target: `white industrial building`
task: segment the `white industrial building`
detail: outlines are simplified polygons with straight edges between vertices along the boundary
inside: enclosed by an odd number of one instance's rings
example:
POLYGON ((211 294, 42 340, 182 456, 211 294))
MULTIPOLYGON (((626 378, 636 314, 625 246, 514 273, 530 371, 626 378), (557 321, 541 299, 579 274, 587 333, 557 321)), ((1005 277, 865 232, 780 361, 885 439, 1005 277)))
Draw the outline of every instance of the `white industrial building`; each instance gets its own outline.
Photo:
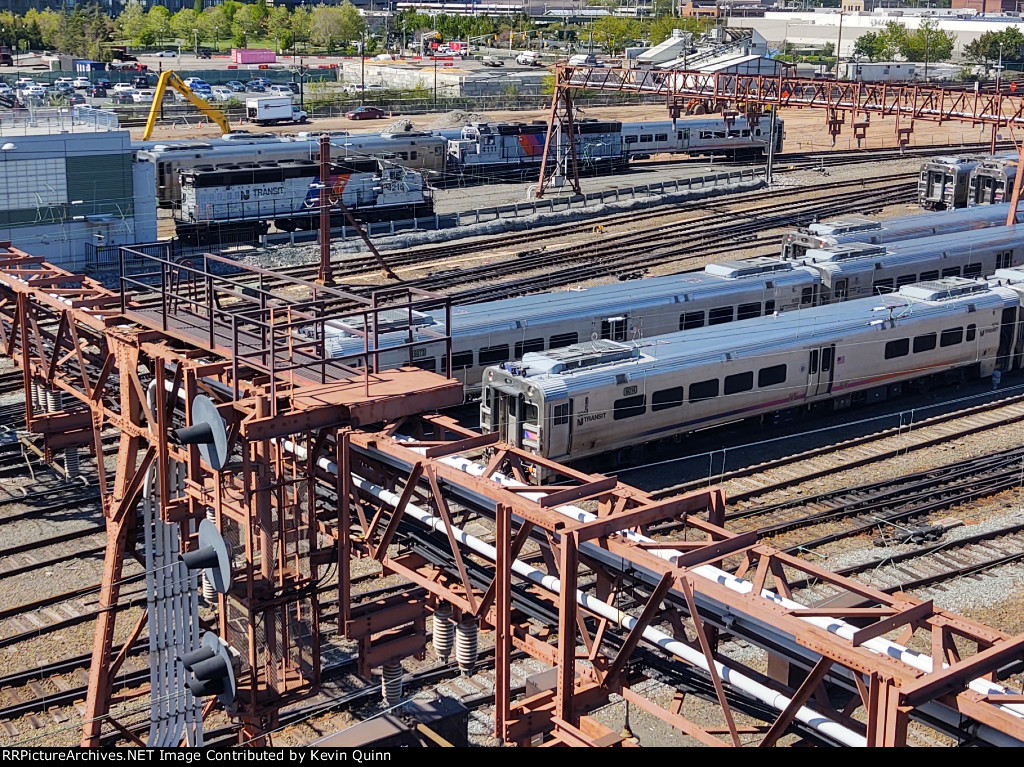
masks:
POLYGON ((71 271, 86 267, 88 251, 93 246, 124 245, 157 240, 155 182, 152 163, 134 162, 129 131, 119 129, 114 114, 100 110, 37 110, 33 112, 0 110, 0 201, 0 238, 71 271))

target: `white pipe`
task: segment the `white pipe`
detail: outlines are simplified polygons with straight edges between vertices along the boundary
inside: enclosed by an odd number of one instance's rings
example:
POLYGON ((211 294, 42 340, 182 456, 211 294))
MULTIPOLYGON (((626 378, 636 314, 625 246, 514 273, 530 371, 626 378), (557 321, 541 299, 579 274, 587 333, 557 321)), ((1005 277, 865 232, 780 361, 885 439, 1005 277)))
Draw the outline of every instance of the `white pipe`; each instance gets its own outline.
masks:
MULTIPOLYGON (((780 711, 785 710, 791 699, 716 661, 714 669, 725 682, 755 697, 780 711)), ((820 713, 805 706, 798 710, 796 718, 832 739, 849 746, 864 747, 867 743, 864 737, 829 719, 820 713)), ((647 627, 642 635, 647 641, 691 664, 709 671, 708 663, 703 653, 652 627, 647 627)), ((638 623, 634 617, 580 591, 576 591, 576 601, 585 609, 630 630, 638 623)), ((559 580, 517 559, 512 562, 512 570, 522 577, 556 594, 561 592, 561 584, 559 580)), ((453 526, 452 532, 460 543, 492 561, 497 560, 497 551, 493 546, 453 526)), ((393 506, 398 506, 400 496, 353 474, 351 479, 358 488, 393 506)), ((405 514, 437 532, 445 533, 446 529, 442 519, 411 503, 405 506, 405 514)), ((305 448, 288 440, 282 440, 282 445, 301 459, 308 453, 305 448)), ((337 476, 337 464, 321 457, 317 464, 337 476)))

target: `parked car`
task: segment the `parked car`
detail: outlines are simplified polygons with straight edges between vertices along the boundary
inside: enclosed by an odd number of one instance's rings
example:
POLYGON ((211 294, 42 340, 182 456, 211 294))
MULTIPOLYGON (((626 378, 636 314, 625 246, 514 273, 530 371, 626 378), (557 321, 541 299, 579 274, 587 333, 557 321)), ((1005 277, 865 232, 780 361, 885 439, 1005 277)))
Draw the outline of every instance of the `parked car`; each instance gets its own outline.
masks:
POLYGON ((83 106, 88 104, 87 99, 82 94, 74 93, 67 98, 67 103, 72 106, 83 106))
POLYGON ((296 95, 300 94, 300 87, 299 83, 294 82, 290 82, 286 84, 289 89, 291 93, 296 95))
POLYGON ((140 89, 145 89, 150 87, 150 82, 148 78, 144 76, 137 76, 132 79, 132 83, 133 88, 140 89))
POLYGON ((93 84, 86 92, 87 95, 94 98, 106 98, 108 94, 107 89, 96 84, 93 84))
POLYGON ((207 48, 199 48, 196 54, 197 58, 202 59, 210 59, 212 54, 211 50, 207 48))
POLYGON ((229 89, 234 92, 244 92, 246 88, 244 84, 239 81, 229 81, 224 85, 229 89))
POLYGON ((112 90, 113 86, 112 82, 108 79, 104 78, 99 78, 94 81, 94 87, 99 87, 103 88, 107 90, 112 90))
POLYGON ((111 101, 116 104, 130 104, 134 103, 134 91, 130 90, 115 90, 111 95, 111 101))
POLYGON ((88 77, 76 77, 73 82, 73 86, 76 90, 81 89, 88 89, 92 84, 88 77))
POLYGON ((67 77, 58 77, 54 82, 54 86, 57 86, 59 84, 67 84, 73 88, 75 78, 67 77))
POLYGON ((225 86, 216 86, 211 89, 211 96, 214 100, 221 101, 227 101, 234 97, 234 91, 225 86))
POLYGON ((184 80, 184 84, 190 88, 194 90, 198 86, 204 85, 208 85, 205 81, 200 78, 196 77, 189 77, 184 80))
POLYGON ((255 81, 251 81, 245 84, 245 91, 249 93, 265 93, 267 89, 262 83, 255 81))
POLYGON ((14 89, 9 85, 5 83, 0 83, 0 96, 10 96, 14 94, 14 89))
POLYGON ((173 50, 163 50, 152 54, 157 57, 175 57, 179 54, 173 50))
POLYGON ((138 90, 132 93, 132 98, 134 103, 152 103, 154 99, 154 92, 147 90, 138 90))
POLYGON ((130 92, 134 90, 132 83, 120 82, 113 86, 114 93, 121 92, 130 92))
POLYGON ((346 117, 351 120, 374 119, 386 118, 388 113, 379 108, 368 106, 362 106, 346 113, 346 117))
POLYGON ((268 92, 271 95, 291 96, 293 93, 289 87, 285 85, 275 84, 277 85, 271 85, 268 92))
POLYGON ((74 93, 74 87, 71 82, 63 81, 58 81, 54 83, 53 89, 54 93, 66 96, 74 93))
POLYGON ((22 97, 44 98, 46 95, 46 88, 41 85, 35 84, 34 83, 29 85, 23 85, 20 91, 22 97))

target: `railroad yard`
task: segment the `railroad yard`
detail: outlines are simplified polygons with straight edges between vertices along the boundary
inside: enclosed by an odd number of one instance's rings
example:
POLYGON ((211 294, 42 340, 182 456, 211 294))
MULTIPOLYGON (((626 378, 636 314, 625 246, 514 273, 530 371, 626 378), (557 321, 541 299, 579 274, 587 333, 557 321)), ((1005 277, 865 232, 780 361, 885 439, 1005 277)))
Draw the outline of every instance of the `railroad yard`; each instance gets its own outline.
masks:
MULTIPOLYGON (((967 250, 967 265, 984 261, 986 223, 933 240, 944 270, 915 267, 913 280, 868 281, 863 299, 841 280, 854 255, 778 261, 784 235, 818 222, 866 216, 881 224, 925 215, 922 164, 941 156, 988 156, 989 127, 918 120, 908 146, 895 148, 893 118, 875 116, 860 149, 848 130, 832 145, 822 109, 780 109, 786 135, 768 183, 762 159, 674 155, 635 161, 627 172, 581 177, 582 192, 602 199, 569 207, 569 185, 545 191, 552 209, 432 231, 406 231, 342 239, 187 250, 126 249, 84 279, 33 257, 32 243, 11 242, 0 260, 0 746, 197 745, 217 746, 528 745, 1008 746, 1024 743, 1024 383, 1023 234, 981 274, 955 263, 957 246, 967 250), (565 467, 552 447, 560 424, 582 452, 586 419, 600 417, 605 435, 673 405, 687 411, 779 383, 778 399, 698 418, 683 432, 638 427, 635 442, 565 467), (699 339, 680 356, 678 395, 609 367, 614 404, 599 412, 598 390, 572 395, 573 382, 610 359, 670 365, 665 338, 699 339), (696 275, 723 263, 755 283, 756 306, 708 286, 709 300, 737 302, 712 339, 696 275), (641 292, 653 278, 678 281, 669 336, 648 334, 655 298, 641 292), (772 321, 814 311, 796 339, 767 347, 772 321), (840 306, 875 301, 866 311, 881 341, 840 323, 840 306), (802 268, 817 287, 783 308, 781 280, 802 268), (885 367, 850 372, 840 366, 868 347, 885 351, 885 367), (600 313, 604 286, 618 286, 636 310, 600 313), (223 656, 211 688, 183 687, 223 656), (569 324, 573 297, 590 295, 595 305, 574 310, 589 336, 569 324), (959 358, 892 358, 970 346, 959 358), (199 574, 177 554, 199 549, 208 554, 199 574), (525 301, 544 292, 554 295, 542 311, 525 301), (913 322, 905 351, 890 338, 913 322), (186 666, 202 635, 209 654, 186 666), (567 323, 558 334, 543 329, 554 315, 567 323), (896 292, 918 282, 933 293, 896 292), (766 367, 738 372, 748 357, 766 367)), ((495 181, 433 188, 433 209, 440 217, 536 200, 526 181, 495 181)), ((599 121, 664 120, 664 106, 586 109, 599 121)), ((545 112, 486 114, 492 122, 545 120, 545 112)), ((170 209, 162 208, 156 228, 162 239, 175 233, 170 209)), ((414 128, 430 131, 445 115, 413 117, 414 128)), ((180 132, 158 127, 155 139, 182 140, 180 132)))

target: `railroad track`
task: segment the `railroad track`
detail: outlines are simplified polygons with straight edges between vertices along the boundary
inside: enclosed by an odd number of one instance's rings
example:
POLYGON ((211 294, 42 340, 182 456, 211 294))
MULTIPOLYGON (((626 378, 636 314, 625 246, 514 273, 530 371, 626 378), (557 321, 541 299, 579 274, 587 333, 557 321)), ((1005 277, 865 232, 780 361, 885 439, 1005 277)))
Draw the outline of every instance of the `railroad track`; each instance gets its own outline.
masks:
MULTIPOLYGON (((905 195, 894 195, 892 185, 915 178, 915 173, 867 180, 882 186, 861 188, 861 180, 830 183, 777 191, 772 202, 758 201, 758 192, 741 193, 730 197, 730 202, 742 203, 750 198, 755 203, 740 213, 732 209, 707 215, 708 200, 700 200, 675 206, 673 213, 700 211, 704 214, 700 219, 665 224, 646 231, 601 235, 600 241, 586 244, 586 252, 609 250, 613 245, 646 244, 678 234, 709 232, 727 239, 724 228, 732 234, 745 234, 770 226, 797 225, 831 213, 841 204, 848 212, 864 212, 889 204, 889 194, 901 202, 916 199, 916 189, 907 189, 905 195), (809 194, 826 190, 831 193, 807 200, 809 194)), ((608 228, 623 224, 635 225, 641 222, 666 216, 665 208, 660 207, 650 210, 624 212, 576 223, 563 223, 532 227, 528 231, 502 233, 500 250, 510 255, 510 266, 500 268, 498 273, 514 271, 519 272, 549 262, 553 248, 516 252, 513 247, 552 240, 564 240, 566 236, 592 234, 596 226, 608 228)), ((392 268, 422 267, 456 257, 494 249, 492 239, 462 241, 395 251, 385 251, 382 255, 392 268)), ((379 263, 371 256, 354 256, 333 261, 336 273, 354 276, 379 273, 379 263)), ((283 275, 305 279, 315 277, 320 266, 317 262, 276 269, 283 275)), ((489 273, 493 275, 497 266, 493 263, 476 267, 460 268, 458 274, 489 273)), ((558 253, 578 251, 585 246, 568 246, 554 249, 558 253)), ((366 289, 359 286, 347 286, 353 292, 366 289)), ((442 285, 446 279, 440 275, 442 285)))
MULTIPOLYGON (((21 732, 39 729, 47 725, 44 713, 59 724, 79 716, 78 712, 66 710, 85 699, 88 688, 88 670, 92 657, 90 653, 71 656, 0 677, 0 725, 10 737, 17 737, 21 732)), ((94 619, 99 611, 86 608, 95 600, 99 585, 80 595, 59 595, 27 605, 0 612, 0 648, 94 619), (51 619, 54 621, 11 635, 4 635, 4 629, 10 626, 11 614, 19 610, 28 611, 22 616, 35 615, 38 620, 51 619), (44 603, 56 604, 55 610, 37 607, 44 603), (72 614, 58 618, 57 609, 72 614)), ((149 679, 148 641, 141 637, 132 647, 129 658, 114 682, 114 692, 130 691, 133 696, 144 692, 149 679)), ((354 594, 354 604, 378 599, 401 590, 406 591, 414 587, 396 585, 373 588, 354 594)), ((321 601, 322 621, 337 619, 336 598, 321 601)), ((123 595, 120 604, 124 607, 145 602, 145 592, 137 590, 123 595)), ((352 585, 356 588, 372 582, 380 576, 371 574, 353 578, 352 585)), ((338 630, 331 626, 322 626, 321 633, 326 636, 338 630)), ((125 578, 122 583, 140 581, 144 575, 125 578)), ((345 661, 341 670, 348 671, 354 663, 353 659, 345 661)), ((323 592, 335 591, 337 587, 324 587, 323 592)), ((0 572, 0 578, 8 574, 0 572)))
POLYGON ((915 422, 907 422, 908 415, 902 413, 892 417, 900 419, 897 425, 837 443, 819 446, 788 456, 727 471, 717 472, 711 477, 684 482, 653 492, 654 497, 663 498, 700 489, 713 484, 723 487, 730 504, 739 507, 753 498, 833 473, 838 470, 855 468, 942 443, 952 439, 1019 422, 1024 419, 1024 393, 938 415, 915 422))
MULTIPOLYGON (((892 593, 926 589, 930 587, 945 584, 958 578, 975 576, 995 568, 1024 560, 1024 523, 1016 523, 950 541, 942 541, 899 553, 891 553, 835 570, 837 574, 856 579, 881 591, 892 593)), ((816 605, 834 599, 838 596, 830 586, 805 579, 790 581, 790 587, 801 594, 800 600, 816 605)))
POLYGON ((809 495, 802 493, 798 497, 770 504, 736 509, 725 514, 726 527, 735 532, 755 531, 760 538, 777 537, 799 530, 828 527, 830 531, 811 539, 803 538, 796 544, 785 546, 784 551, 794 554, 810 551, 838 540, 870 532, 886 525, 900 526, 939 511, 980 498, 989 497, 1019 485, 1024 452, 1023 448, 984 456, 879 482, 809 495))

